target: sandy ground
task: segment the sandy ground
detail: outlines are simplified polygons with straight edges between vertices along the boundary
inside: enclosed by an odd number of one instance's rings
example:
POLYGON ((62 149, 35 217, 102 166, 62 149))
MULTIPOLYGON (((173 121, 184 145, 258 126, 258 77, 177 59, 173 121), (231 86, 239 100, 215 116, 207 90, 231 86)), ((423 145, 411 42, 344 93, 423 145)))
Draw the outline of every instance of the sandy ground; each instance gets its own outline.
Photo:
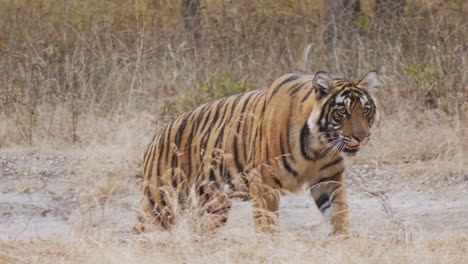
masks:
MULTIPOLYGON (((112 230, 122 236, 128 236, 132 226, 135 222, 139 196, 139 178, 132 176, 127 180, 129 188, 125 191, 102 195, 87 191, 98 188, 95 181, 89 179, 85 181, 77 173, 81 161, 63 156, 36 156, 0 156, 0 240, 9 241, 30 238, 50 239, 56 237, 61 238, 101 230, 112 230)), ((406 177, 395 170, 381 169, 364 165, 349 166, 347 173, 348 196, 351 212, 351 228, 353 232, 388 236, 390 232, 409 238, 426 237, 441 237, 468 234, 468 192, 466 185, 468 180, 466 175, 461 183, 455 183, 442 179, 438 184, 413 181, 405 184, 398 182, 406 177)), ((320 237, 326 236, 328 228, 312 200, 306 192, 282 197, 280 214, 283 232, 309 234, 320 237)), ((222 232, 253 233, 250 202, 235 201, 227 226, 222 232)))

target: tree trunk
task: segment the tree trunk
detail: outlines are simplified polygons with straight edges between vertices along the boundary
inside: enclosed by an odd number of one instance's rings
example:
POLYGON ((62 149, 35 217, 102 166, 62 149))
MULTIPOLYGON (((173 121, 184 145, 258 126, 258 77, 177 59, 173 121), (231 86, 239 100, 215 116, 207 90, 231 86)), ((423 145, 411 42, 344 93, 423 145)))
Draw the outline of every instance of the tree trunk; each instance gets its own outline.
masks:
POLYGON ((200 15, 201 7, 200 0, 182 0, 182 8, 183 26, 187 36, 196 44, 201 37, 201 30, 200 26, 201 20, 201 13, 200 15))
POLYGON ((342 41, 346 41, 349 36, 357 32, 357 28, 356 24, 359 18, 360 10, 360 4, 359 0, 327 0, 326 17, 326 23, 325 40, 326 44, 330 44, 335 45, 342 41))
POLYGON ((361 8, 359 0, 328 0, 326 10, 326 28, 324 34, 324 40, 328 50, 332 52, 331 56, 335 59, 335 63, 336 71, 346 77, 350 74, 350 58, 351 52, 349 46, 353 42, 358 31, 358 22, 361 8))

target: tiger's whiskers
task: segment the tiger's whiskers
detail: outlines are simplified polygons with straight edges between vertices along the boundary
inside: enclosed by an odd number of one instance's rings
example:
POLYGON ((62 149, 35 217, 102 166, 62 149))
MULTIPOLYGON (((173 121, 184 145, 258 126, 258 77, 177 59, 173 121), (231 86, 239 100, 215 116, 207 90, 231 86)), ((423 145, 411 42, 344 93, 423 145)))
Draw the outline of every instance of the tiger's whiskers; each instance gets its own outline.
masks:
POLYGON ((327 144, 325 146, 322 150, 322 153, 326 151, 327 152, 325 156, 325 158, 327 158, 332 157, 332 156, 340 151, 344 148, 345 144, 340 136, 327 144))

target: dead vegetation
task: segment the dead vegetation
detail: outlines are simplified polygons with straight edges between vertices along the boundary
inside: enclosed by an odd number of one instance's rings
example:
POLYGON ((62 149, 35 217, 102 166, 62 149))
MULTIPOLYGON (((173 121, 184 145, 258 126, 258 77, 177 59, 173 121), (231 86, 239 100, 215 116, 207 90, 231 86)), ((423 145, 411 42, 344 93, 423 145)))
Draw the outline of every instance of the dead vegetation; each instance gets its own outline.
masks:
POLYGON ((98 237, 93 236, 54 240, 34 240, 28 241, 0 242, 0 262, 7 263, 79 263, 87 262, 98 263, 219 263, 308 263, 312 261, 318 263, 452 263, 466 263, 468 240, 464 237, 456 237, 432 239, 419 239, 406 238, 390 239, 356 234, 351 237, 320 238, 294 234, 283 233, 277 236, 273 236, 261 234, 232 234, 228 233, 217 235, 216 239, 209 237, 197 236, 181 228, 177 228, 175 232, 154 233, 139 237, 123 238, 116 237, 115 234, 105 234, 98 237))
MULTIPOLYGON (((466 184, 468 139, 466 1, 410 0, 404 7, 404 15, 388 16, 384 24, 375 13, 375 0, 362 0, 360 16, 353 22, 356 32, 348 37, 346 43, 330 48, 325 39, 326 0, 301 1, 201 1, 200 19, 196 28, 189 28, 180 11, 180 1, 116 1, 106 0, 60 1, 54 0, 32 1, 0 0, 0 151, 1 155, 58 154, 72 157, 80 162, 76 173, 77 191, 86 197, 83 209, 76 221, 80 231, 72 237, 42 240, 38 239, 0 242, 0 262, 11 263, 104 263, 155 262, 167 263, 246 262, 280 262, 299 263, 312 261, 329 263, 465 263, 468 245, 465 233, 445 238, 409 238, 396 227, 388 230, 396 236, 375 237, 367 234, 352 235, 349 239, 317 237, 288 232, 272 237, 261 234, 224 232, 213 237, 192 233, 183 223, 173 231, 139 236, 123 236, 106 225, 97 237, 89 226, 92 218, 101 219, 90 210, 105 205, 111 196, 135 192, 132 185, 138 176, 143 152, 155 131, 175 116, 201 103, 244 91, 266 87, 276 78, 287 72, 313 72, 323 70, 350 77, 361 76, 371 69, 379 70, 382 85, 376 93, 383 112, 383 122, 373 135, 372 143, 352 162, 399 169, 405 172, 390 181, 437 183, 443 181, 450 185, 466 184)), ((21 188, 24 193, 32 190, 26 182, 21 188)))

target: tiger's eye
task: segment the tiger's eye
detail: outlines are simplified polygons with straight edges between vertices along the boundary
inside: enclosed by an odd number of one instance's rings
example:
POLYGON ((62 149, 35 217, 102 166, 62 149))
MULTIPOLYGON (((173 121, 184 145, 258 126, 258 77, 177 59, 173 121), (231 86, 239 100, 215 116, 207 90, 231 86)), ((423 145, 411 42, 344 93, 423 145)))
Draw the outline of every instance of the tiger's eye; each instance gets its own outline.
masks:
POLYGON ((347 114, 347 112, 346 108, 342 107, 343 108, 338 108, 338 110, 337 110, 339 114, 343 116, 347 114))
POLYGON ((370 109, 371 111, 370 107, 365 107, 363 110, 364 115, 366 115, 366 116, 370 114, 370 109))

